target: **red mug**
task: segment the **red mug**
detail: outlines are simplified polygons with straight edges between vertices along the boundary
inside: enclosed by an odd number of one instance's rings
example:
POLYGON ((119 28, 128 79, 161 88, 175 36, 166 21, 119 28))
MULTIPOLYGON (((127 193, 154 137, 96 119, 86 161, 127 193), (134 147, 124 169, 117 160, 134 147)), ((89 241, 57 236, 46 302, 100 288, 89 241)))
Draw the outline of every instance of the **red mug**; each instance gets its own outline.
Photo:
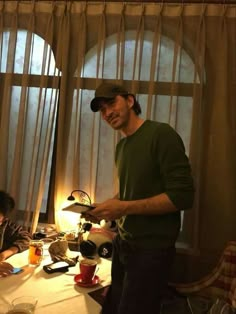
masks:
POLYGON ((82 259, 84 260, 80 260, 80 271, 82 282, 87 283, 91 283, 93 279, 97 266, 97 262, 96 260, 88 259, 82 259))

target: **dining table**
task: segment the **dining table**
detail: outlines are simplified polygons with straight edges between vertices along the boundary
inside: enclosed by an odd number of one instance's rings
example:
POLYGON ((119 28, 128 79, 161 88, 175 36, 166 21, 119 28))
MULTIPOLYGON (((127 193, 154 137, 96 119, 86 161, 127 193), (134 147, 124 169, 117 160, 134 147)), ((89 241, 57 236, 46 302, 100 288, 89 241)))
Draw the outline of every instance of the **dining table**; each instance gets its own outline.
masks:
MULTIPOLYGON (((111 260, 98 257, 98 270, 96 274, 98 278, 98 283, 93 286, 86 287, 79 285, 75 282, 75 276, 79 274, 79 262, 74 266, 68 268, 68 271, 64 272, 46 273, 42 266, 52 263, 51 256, 45 249, 43 259, 39 266, 33 267, 28 265, 28 250, 16 254, 5 260, 10 263, 15 267, 20 267, 24 270, 17 274, 12 274, 6 277, 0 277, 0 304, 10 305, 13 299, 22 296, 33 296, 37 298, 38 302, 35 310, 35 314, 96 314, 100 313, 101 305, 92 298, 89 293, 107 286, 111 283, 111 260)), ((70 251, 68 256, 72 258, 80 255, 80 252, 74 251, 70 251)))

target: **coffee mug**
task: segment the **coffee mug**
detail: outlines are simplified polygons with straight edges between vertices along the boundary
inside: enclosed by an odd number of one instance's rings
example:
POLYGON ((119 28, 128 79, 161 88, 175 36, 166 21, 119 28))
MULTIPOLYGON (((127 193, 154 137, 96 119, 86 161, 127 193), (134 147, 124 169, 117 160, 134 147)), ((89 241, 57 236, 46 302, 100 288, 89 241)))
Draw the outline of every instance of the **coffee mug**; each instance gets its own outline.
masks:
POLYGON ((80 271, 82 282, 87 283, 91 283, 95 274, 95 273, 97 266, 97 262, 96 260, 88 259, 82 259, 84 260, 80 260, 80 271))

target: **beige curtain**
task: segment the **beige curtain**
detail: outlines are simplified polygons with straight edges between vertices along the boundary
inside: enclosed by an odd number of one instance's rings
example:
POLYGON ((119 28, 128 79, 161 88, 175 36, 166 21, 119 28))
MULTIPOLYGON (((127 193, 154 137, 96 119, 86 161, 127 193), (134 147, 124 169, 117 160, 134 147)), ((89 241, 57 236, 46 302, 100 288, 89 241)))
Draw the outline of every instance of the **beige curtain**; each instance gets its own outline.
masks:
MULTIPOLYGON (((55 96, 49 98, 48 103, 55 121, 57 112, 56 163, 55 187, 54 196, 57 228, 63 229, 61 211, 70 192, 75 189, 85 190, 91 197, 92 201, 100 202, 116 193, 116 176, 113 159, 115 146, 120 137, 102 122, 99 115, 91 113, 89 105, 96 87, 103 80, 124 83, 130 91, 136 94, 142 106, 142 116, 146 119, 160 120, 171 124, 182 136, 191 162, 196 188, 195 207, 183 216, 183 225, 179 241, 196 253, 206 249, 221 250, 228 240, 234 240, 236 236, 236 217, 235 213, 236 193, 236 151, 235 147, 236 121, 235 96, 236 72, 236 6, 228 4, 182 4, 107 2, 45 1, 5 1, 1 4, 1 32, 10 32, 8 43, 6 67, 1 73, 0 100, 1 127, 0 160, 2 172, 0 187, 8 190, 19 200, 25 195, 25 210, 33 211, 32 230, 36 228, 48 174, 48 156, 54 137, 54 126, 50 119, 43 123, 39 113, 45 106, 44 94, 55 92, 55 96), (47 131, 47 140, 39 144, 42 139, 40 133, 34 132, 33 151, 29 157, 30 163, 22 157, 29 147, 26 140, 27 130, 27 110, 31 110, 32 102, 40 116, 34 121, 35 127, 47 131), (41 72, 36 74, 30 72, 33 45, 32 34, 37 34, 44 42, 45 47, 40 55, 41 72), (12 92, 14 84, 20 88, 19 107, 13 138, 9 136, 10 109, 14 107, 12 92), (27 31, 26 45, 19 60, 16 50, 16 40, 18 29, 27 31), (23 166, 25 161, 31 179, 24 185, 20 184, 24 175, 23 166), (32 100, 28 96, 30 86, 37 86, 38 93, 32 100), (14 64, 25 63, 22 72, 16 73, 14 64)), ((1 61, 5 43, 2 36, 1 47, 1 61)))
POLYGON ((0 1, 0 52, 1 77, 0 98, 1 103, 0 112, 0 135, 1 139, 0 150, 0 165, 1 169, 0 188, 10 193, 16 201, 16 208, 20 214, 14 213, 13 218, 18 220, 33 233, 35 232, 45 192, 46 178, 48 178, 49 164, 53 142, 58 99, 60 71, 56 68, 53 54, 51 48, 53 44, 53 18, 46 19, 47 24, 41 29, 42 33, 38 32, 37 28, 38 18, 36 13, 37 9, 34 2, 29 2, 22 7, 21 3, 16 1, 0 1))

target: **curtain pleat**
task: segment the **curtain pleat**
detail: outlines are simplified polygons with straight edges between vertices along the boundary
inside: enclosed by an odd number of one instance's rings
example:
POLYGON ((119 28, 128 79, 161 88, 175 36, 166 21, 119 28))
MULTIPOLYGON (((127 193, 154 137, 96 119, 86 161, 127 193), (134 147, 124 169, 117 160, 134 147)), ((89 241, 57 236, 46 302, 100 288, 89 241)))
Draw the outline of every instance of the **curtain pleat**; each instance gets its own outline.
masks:
POLYGON ((174 83, 178 82, 180 78, 179 75, 180 71, 181 57, 181 48, 183 44, 182 40, 183 34, 182 15, 183 7, 182 5, 180 12, 180 16, 179 14, 178 21, 176 35, 174 49, 173 61, 172 72, 172 76, 171 93, 169 111, 169 116, 168 123, 173 127, 176 129, 177 123, 177 108, 178 104, 177 102, 176 95, 178 95, 178 91, 175 90, 176 86, 174 83))
POLYGON ((139 82, 141 69, 141 65, 143 53, 143 46, 144 26, 144 12, 145 8, 144 5, 141 5, 141 13, 139 17, 138 18, 137 25, 135 42, 135 46, 133 60, 133 71, 132 76, 131 91, 132 93, 136 94, 139 87, 139 82))
MULTIPOLYGON (((37 158, 39 153, 39 147, 40 131, 42 112, 43 107, 39 107, 36 113, 36 117, 37 123, 33 135, 33 150, 31 158, 29 167, 30 171, 29 184, 27 193, 28 195, 28 199, 25 210, 25 215, 24 224, 27 226, 31 226, 31 218, 33 223, 32 226, 34 225, 34 218, 32 219, 30 210, 33 204, 33 192, 35 187, 37 158)), ((26 42, 24 58, 23 70, 23 74, 22 86, 25 86, 25 91, 22 87, 25 93, 29 94, 29 88, 28 90, 29 82, 29 77, 27 74, 29 73, 32 66, 32 57, 31 59, 32 52, 32 48, 34 45, 33 38, 33 34, 35 30, 35 21, 34 2, 33 4, 32 13, 29 20, 28 29, 31 32, 27 32, 26 37, 26 42)), ((36 207, 32 215, 35 216, 35 221, 37 225, 40 207, 38 208, 36 207)), ((28 116, 30 109, 29 107, 30 105, 26 99, 22 99, 21 102, 23 104, 27 104, 26 116, 28 116)), ((39 96, 38 103, 40 103, 42 97, 40 92, 39 96)), ((26 147, 23 147, 23 151, 26 150, 26 147)), ((14 183, 14 178, 12 178, 12 179, 14 183)), ((26 125, 26 123, 23 124, 26 125)))
POLYGON ((204 138, 204 131, 205 127, 204 122, 204 107, 205 103, 204 100, 205 72, 205 58, 206 50, 205 52, 206 34, 205 15, 206 7, 203 3, 201 15, 199 17, 197 30, 195 40, 194 61, 195 59, 193 94, 193 102, 192 125, 191 129, 190 152, 190 157, 195 184, 195 198, 194 205, 195 211, 184 216, 183 225, 183 229, 193 244, 195 251, 197 251, 199 247, 199 217, 201 210, 201 196, 204 192, 203 188, 204 162, 203 156, 205 147, 204 138), (194 220, 194 224, 190 227, 190 226, 194 220))
POLYGON ((116 80, 120 80, 121 85, 124 77, 124 67, 125 43, 125 4, 123 4, 122 12, 121 13, 117 31, 117 49, 116 68, 116 80))
MULTIPOLYGON (((97 156, 99 156, 100 152, 100 143, 99 139, 101 127, 101 120, 99 115, 94 115, 93 120, 92 140, 91 144, 92 148, 91 150, 90 179, 91 184, 90 187, 90 191, 92 199, 94 199, 96 194, 97 183, 98 177, 98 160, 97 156)), ((99 79, 103 78, 105 58, 106 30, 107 30, 106 17, 106 4, 104 1, 102 9, 102 13, 99 18, 98 26, 97 45, 97 52, 96 75, 96 86, 100 85, 99 84, 99 79)))
MULTIPOLYGON (((22 76, 22 86, 20 94, 19 113, 18 117, 16 117, 16 130, 15 149, 15 153, 13 157, 12 170, 10 181, 10 189, 15 197, 16 204, 19 200, 19 189, 20 175, 19 170, 22 166, 22 161, 24 149, 24 145, 25 123, 25 117, 24 113, 27 108, 26 96, 27 88, 24 84, 24 79, 22 76)), ((13 21, 12 26, 12 31, 9 38, 9 47, 7 59, 7 65, 6 72, 13 73, 14 71, 14 65, 15 59, 17 38, 18 16, 18 12, 19 6, 17 2, 16 4, 15 13, 12 17, 13 21)), ((4 86, 8 89, 9 94, 8 103, 11 102, 11 96, 13 81, 13 74, 9 74, 12 80, 7 82, 9 83, 4 86)))
POLYGON ((85 61, 84 62, 85 57, 86 45, 86 27, 87 23, 86 16, 86 11, 87 7, 85 3, 84 10, 81 14, 80 23, 79 22, 80 38, 77 48, 78 49, 77 62, 77 72, 76 85, 77 87, 75 91, 76 102, 79 106, 75 106, 75 111, 74 115, 75 123, 75 132, 74 140, 72 144, 74 147, 73 166, 74 164, 73 180, 73 184, 71 188, 78 186, 80 186, 79 166, 80 164, 80 155, 81 139, 80 141, 81 133, 82 111, 81 89, 82 87, 82 82, 81 75, 79 75, 83 73, 83 68, 85 61))
MULTIPOLYGON (((148 116, 151 120, 155 116, 156 108, 156 107, 157 106, 153 106, 153 99, 155 92, 154 93, 155 87, 155 83, 157 79, 158 81, 158 70, 160 58, 160 51, 162 27, 162 12, 161 9, 159 13, 156 17, 156 22, 153 37, 153 41, 151 58, 150 73, 149 87, 148 92, 147 113, 147 118, 148 116)), ((155 101, 156 105, 158 105, 157 101, 159 100, 155 99, 155 101)), ((162 8, 163 10, 163 5, 162 8)))

